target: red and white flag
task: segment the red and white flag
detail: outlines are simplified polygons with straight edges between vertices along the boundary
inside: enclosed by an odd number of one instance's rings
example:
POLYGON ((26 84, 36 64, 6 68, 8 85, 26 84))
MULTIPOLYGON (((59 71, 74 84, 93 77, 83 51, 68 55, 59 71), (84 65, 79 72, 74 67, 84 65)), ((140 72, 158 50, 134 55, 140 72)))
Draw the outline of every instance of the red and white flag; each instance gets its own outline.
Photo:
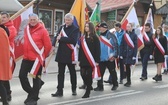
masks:
POLYGON ((145 24, 148 23, 152 24, 151 25, 152 32, 154 32, 154 27, 153 20, 152 9, 150 7, 149 9, 145 23, 143 27, 142 28, 141 32, 143 36, 143 38, 146 39, 144 40, 149 42, 150 40, 144 29, 145 28, 145 24))
POLYGON ((141 33, 139 32, 137 31, 141 31, 140 30, 139 26, 140 27, 136 12, 135 8, 133 6, 132 8, 129 12, 127 16, 124 20, 122 24, 122 27, 125 31, 126 29, 126 27, 128 23, 133 23, 135 31, 136 32, 137 32, 139 33, 136 33, 138 37, 138 50, 142 49, 144 46, 143 38, 141 33))
POLYGON ((24 37, 23 39, 24 35, 24 30, 26 27, 28 23, 28 18, 30 13, 33 13, 33 6, 30 7, 15 19, 13 20, 15 28, 16 28, 18 33, 17 34, 16 38, 15 39, 15 52, 14 52, 16 60, 20 58, 21 56, 22 58, 23 52, 23 45, 24 37))

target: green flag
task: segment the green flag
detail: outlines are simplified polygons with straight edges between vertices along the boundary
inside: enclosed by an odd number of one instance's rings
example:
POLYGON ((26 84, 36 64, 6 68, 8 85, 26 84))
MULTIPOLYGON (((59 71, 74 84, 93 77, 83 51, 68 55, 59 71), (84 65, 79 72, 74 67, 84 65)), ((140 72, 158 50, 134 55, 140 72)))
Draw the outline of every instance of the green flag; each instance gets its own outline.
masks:
MULTIPOLYGON (((98 27, 97 26, 101 21, 100 17, 101 19, 100 15, 101 13, 100 8, 100 0, 99 1, 99 2, 97 2, 95 7, 90 18, 90 21, 95 25, 93 26, 98 27)), ((97 27, 96 29, 96 31, 99 36, 99 32, 97 27)))

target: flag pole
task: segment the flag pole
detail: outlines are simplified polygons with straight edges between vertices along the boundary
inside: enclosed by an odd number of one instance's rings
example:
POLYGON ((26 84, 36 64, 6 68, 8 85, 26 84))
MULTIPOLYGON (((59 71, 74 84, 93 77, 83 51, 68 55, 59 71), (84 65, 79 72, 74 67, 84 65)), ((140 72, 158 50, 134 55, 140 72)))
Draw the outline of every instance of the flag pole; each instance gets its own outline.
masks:
POLYGON ((34 4, 36 0, 33 0, 23 8, 21 9, 16 13, 12 16, 11 15, 10 20, 14 20, 16 18, 22 13, 25 11, 34 4))
POLYGON ((121 25, 122 24, 130 12, 131 10, 134 6, 134 2, 133 2, 127 11, 125 15, 121 21, 121 25))

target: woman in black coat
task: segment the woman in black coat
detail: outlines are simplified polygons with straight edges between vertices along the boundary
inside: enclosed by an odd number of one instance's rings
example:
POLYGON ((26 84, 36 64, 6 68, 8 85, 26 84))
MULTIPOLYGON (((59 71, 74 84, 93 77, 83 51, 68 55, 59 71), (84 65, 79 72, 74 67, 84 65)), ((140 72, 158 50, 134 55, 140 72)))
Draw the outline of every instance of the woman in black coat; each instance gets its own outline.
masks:
POLYGON ((162 67, 162 65, 164 62, 164 55, 166 55, 167 49, 167 38, 163 35, 162 28, 160 27, 158 27, 156 31, 154 37, 153 35, 154 44, 155 42, 154 47, 154 59, 155 63, 157 66, 157 73, 155 77, 152 78, 156 81, 161 81, 162 79, 161 71, 162 67), (164 53, 159 50, 159 48, 156 43, 155 39, 158 39, 159 43, 160 41, 161 46, 164 50, 164 53))
POLYGON ((124 86, 129 87, 131 84, 131 77, 130 79, 131 75, 131 71, 130 66, 135 64, 136 60, 137 50, 137 36, 134 31, 133 29, 133 25, 130 23, 127 24, 127 29, 126 34, 128 34, 128 35, 132 41, 134 46, 135 47, 128 46, 130 45, 126 42, 129 42, 125 39, 125 35, 123 38, 121 43, 120 52, 121 52, 120 55, 120 59, 123 59, 123 63, 125 64, 126 68, 127 79, 127 83, 124 84, 124 86))
POLYGON ((88 98, 90 94, 90 92, 92 85, 92 72, 93 68, 89 62, 88 58, 86 56, 86 50, 84 50, 83 43, 85 40, 87 47, 88 45, 88 48, 96 63, 97 66, 100 60, 100 43, 98 38, 95 32, 94 26, 93 23, 89 22, 85 24, 84 36, 81 37, 81 42, 79 50, 79 65, 81 69, 81 75, 85 85, 87 86, 86 91, 83 97, 81 98, 88 98))

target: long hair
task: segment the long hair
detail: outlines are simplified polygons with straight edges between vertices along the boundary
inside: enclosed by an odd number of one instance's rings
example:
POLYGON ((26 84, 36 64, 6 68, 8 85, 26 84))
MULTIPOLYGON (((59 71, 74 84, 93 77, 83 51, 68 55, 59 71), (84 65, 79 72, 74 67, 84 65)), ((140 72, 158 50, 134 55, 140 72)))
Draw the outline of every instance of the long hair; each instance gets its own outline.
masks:
POLYGON ((84 25, 86 26, 87 23, 89 26, 89 33, 90 31, 89 36, 88 34, 84 29, 84 35, 87 36, 85 37, 90 36, 92 40, 93 38, 93 36, 96 35, 95 28, 92 22, 88 22, 84 25))
MULTIPOLYGON (((159 37, 163 37, 164 35, 163 36, 163 31, 161 26, 159 26, 156 28, 160 30, 160 32, 159 37)), ((155 34, 155 38, 158 37, 157 30, 156 30, 155 34)))

